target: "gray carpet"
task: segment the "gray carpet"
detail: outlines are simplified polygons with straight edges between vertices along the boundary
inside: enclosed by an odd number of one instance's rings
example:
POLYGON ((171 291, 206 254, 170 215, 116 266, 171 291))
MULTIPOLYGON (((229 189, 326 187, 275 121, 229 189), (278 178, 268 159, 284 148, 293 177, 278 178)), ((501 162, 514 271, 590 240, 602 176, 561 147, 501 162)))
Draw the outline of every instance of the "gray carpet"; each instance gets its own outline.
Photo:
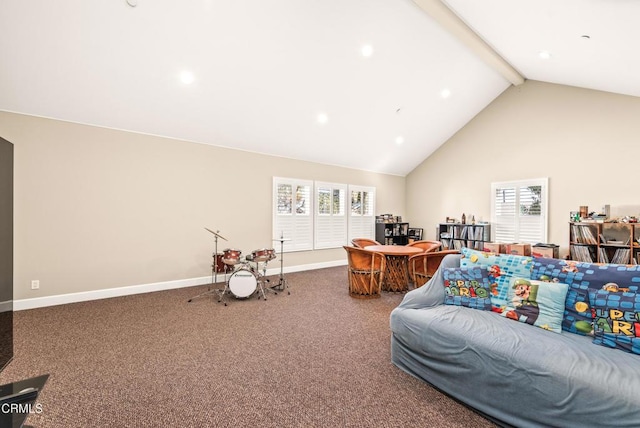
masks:
POLYGON ((214 298, 204 297, 188 303, 188 299, 207 289, 203 286, 15 312, 15 359, 0 375, 1 384, 49 372, 49 380, 39 399, 43 412, 29 416, 28 423, 36 427, 226 427, 250 426, 271 427, 408 427, 412 426, 465 427, 494 426, 481 416, 393 366, 390 361, 389 313, 403 299, 401 294, 384 293, 381 299, 363 300, 348 297, 346 266, 287 274, 292 293, 269 294, 267 301, 256 299, 230 299, 226 307, 214 298))

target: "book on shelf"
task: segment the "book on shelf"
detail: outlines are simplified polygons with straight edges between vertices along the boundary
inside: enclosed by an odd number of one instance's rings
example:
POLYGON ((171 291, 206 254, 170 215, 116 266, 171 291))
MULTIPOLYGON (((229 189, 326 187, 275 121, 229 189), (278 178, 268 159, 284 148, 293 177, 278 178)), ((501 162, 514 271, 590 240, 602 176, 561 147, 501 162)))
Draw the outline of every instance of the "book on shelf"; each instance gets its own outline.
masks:
POLYGON ((609 259, 606 251, 605 248, 599 248, 599 262, 602 263, 609 263, 609 259))
POLYGON ((440 243, 441 241, 443 249, 450 249, 452 246, 452 239, 448 238, 441 238, 440 243))
POLYGON ((475 227, 473 231, 473 239, 478 240, 483 240, 483 228, 481 227, 475 227))
POLYGON ((570 246, 571 259, 573 260, 583 262, 593 262, 593 260, 589 247, 585 246, 570 246))
POLYGON ((590 226, 586 225, 582 225, 572 224, 571 227, 571 233, 573 237, 574 242, 593 245, 597 244, 597 241, 592 231, 590 226))
POLYGON ((629 262, 630 249, 623 249, 621 248, 616 250, 611 260, 611 263, 616 264, 628 264, 629 262))

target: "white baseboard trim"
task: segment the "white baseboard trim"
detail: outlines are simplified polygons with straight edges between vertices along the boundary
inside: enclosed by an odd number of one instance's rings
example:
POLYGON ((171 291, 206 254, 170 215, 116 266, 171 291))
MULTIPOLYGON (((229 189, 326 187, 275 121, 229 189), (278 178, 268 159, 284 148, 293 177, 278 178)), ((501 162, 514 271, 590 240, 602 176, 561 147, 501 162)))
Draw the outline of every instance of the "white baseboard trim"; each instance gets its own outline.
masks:
MULTIPOLYGON (((212 277, 207 276, 197 278, 185 279, 129 286, 98 290, 65 294, 35 298, 15 300, 13 302, 13 310, 17 311, 73 303, 152 292, 210 284, 212 277)), ((334 261, 294 266, 284 269, 284 273, 290 273, 346 265, 346 260, 337 260, 334 261)), ((267 269, 267 276, 279 275, 280 271, 280 267, 276 268, 267 269)), ((217 283, 221 283, 225 281, 225 275, 217 274, 217 283)))

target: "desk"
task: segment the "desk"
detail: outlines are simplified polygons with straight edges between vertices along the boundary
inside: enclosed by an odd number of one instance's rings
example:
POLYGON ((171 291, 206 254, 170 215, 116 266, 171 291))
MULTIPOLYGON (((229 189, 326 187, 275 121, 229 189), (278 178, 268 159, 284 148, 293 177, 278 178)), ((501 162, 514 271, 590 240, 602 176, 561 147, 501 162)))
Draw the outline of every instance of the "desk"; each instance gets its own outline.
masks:
POLYGON ((409 284, 408 261, 409 256, 424 252, 421 248, 396 245, 373 245, 365 247, 365 250, 381 253, 385 255, 386 259, 386 270, 384 280, 382 286, 382 290, 386 291, 401 292, 408 291, 409 284))

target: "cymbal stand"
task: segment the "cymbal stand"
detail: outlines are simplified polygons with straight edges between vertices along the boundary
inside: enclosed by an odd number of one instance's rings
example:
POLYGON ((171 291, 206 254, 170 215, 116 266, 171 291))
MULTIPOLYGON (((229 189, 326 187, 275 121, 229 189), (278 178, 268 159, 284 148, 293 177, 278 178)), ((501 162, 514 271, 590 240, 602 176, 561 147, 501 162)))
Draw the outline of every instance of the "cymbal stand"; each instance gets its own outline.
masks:
MULTIPOLYGON (((219 237, 225 240, 227 239, 218 234, 219 231, 215 232, 206 228, 205 229, 213 234, 214 234, 214 251, 212 265, 212 284, 208 286, 207 291, 204 292, 189 299, 188 302, 191 302, 195 299, 209 294, 218 293, 220 300, 220 289, 211 289, 211 285, 217 284, 217 262, 218 250, 217 252, 218 244, 218 237, 219 237)), ((226 266, 225 269, 226 272, 226 266)))
POLYGON ((290 295, 289 285, 283 273, 283 250, 284 242, 289 239, 284 239, 282 234, 279 239, 274 239, 274 241, 280 241, 280 270, 279 279, 278 283, 271 287, 273 289, 277 289, 281 291, 287 290, 287 294, 290 295))

